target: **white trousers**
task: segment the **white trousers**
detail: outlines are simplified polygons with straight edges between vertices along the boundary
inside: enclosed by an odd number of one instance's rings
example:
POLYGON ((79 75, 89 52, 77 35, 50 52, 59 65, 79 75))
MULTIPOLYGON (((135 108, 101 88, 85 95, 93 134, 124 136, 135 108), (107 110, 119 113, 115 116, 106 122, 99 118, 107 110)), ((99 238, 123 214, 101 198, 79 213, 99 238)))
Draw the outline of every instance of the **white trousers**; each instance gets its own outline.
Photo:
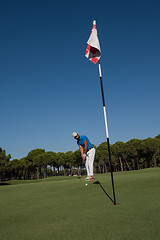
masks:
POLYGON ((89 150, 86 155, 86 163, 85 164, 87 172, 87 176, 93 176, 93 164, 95 156, 95 148, 93 148, 89 150))

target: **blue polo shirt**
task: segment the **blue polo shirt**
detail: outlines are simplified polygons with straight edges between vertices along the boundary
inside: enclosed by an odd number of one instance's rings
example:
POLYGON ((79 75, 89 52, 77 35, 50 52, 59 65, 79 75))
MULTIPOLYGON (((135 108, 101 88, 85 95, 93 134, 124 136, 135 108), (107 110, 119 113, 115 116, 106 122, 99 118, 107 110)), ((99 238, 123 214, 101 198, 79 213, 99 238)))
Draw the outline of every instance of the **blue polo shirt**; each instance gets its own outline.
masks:
POLYGON ((91 148, 93 147, 88 138, 84 135, 79 135, 79 140, 77 140, 78 147, 80 144, 82 147, 86 147, 85 146, 83 142, 87 140, 87 151, 91 148))

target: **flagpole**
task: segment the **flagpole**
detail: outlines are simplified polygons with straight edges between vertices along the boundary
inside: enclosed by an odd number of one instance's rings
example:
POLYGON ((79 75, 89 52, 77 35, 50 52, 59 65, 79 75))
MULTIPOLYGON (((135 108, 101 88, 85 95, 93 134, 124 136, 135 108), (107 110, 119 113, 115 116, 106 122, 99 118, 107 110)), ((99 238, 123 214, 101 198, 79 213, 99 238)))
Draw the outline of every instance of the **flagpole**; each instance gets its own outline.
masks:
POLYGON ((101 53, 99 41, 97 34, 96 24, 96 20, 94 20, 93 23, 93 25, 90 36, 87 42, 87 48, 85 54, 86 57, 95 64, 98 62, 99 66, 100 83, 101 85, 102 100, 103 104, 104 117, 105 123, 106 132, 108 148, 109 160, 111 175, 112 185, 114 200, 114 205, 116 205, 115 193, 114 186, 113 174, 112 169, 111 156, 110 147, 109 138, 108 129, 107 120, 105 104, 104 95, 103 87, 102 76, 100 61, 101 53))
POLYGON ((100 60, 98 60, 99 72, 100 79, 101 89, 102 98, 103 106, 104 115, 105 125, 106 130, 107 142, 108 147, 109 161, 110 165, 111 177, 112 185, 113 193, 114 201, 114 205, 116 205, 115 191, 114 186, 113 174, 112 169, 111 157, 110 146, 109 139, 108 126, 107 122, 106 109, 105 104, 104 93, 103 89, 102 74, 101 69, 100 60))

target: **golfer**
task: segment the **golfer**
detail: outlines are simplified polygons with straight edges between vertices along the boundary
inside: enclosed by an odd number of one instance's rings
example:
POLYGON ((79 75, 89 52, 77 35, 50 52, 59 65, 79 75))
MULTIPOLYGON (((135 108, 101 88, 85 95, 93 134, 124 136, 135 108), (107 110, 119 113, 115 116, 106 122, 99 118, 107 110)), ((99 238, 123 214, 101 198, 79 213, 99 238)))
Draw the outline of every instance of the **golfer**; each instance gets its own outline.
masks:
POLYGON ((91 143, 90 142, 88 138, 84 135, 79 135, 78 133, 74 132, 73 131, 72 135, 77 141, 77 143, 80 149, 81 156, 83 160, 84 162, 85 160, 85 164, 87 172, 87 178, 84 180, 88 181, 92 181, 93 179, 93 164, 95 156, 95 149, 91 143))

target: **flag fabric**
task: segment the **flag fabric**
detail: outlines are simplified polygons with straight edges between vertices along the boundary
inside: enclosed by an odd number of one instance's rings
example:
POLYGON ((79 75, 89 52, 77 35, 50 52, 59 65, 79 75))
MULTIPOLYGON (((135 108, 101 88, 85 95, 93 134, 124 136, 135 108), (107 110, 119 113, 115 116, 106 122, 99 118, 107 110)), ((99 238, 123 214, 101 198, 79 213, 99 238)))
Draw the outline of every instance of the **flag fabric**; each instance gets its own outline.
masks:
POLYGON ((96 22, 94 19, 93 24, 93 25, 90 36, 87 42, 88 45, 87 46, 85 56, 91 61, 95 64, 97 63, 101 56, 101 53, 99 40, 97 35, 96 22))

